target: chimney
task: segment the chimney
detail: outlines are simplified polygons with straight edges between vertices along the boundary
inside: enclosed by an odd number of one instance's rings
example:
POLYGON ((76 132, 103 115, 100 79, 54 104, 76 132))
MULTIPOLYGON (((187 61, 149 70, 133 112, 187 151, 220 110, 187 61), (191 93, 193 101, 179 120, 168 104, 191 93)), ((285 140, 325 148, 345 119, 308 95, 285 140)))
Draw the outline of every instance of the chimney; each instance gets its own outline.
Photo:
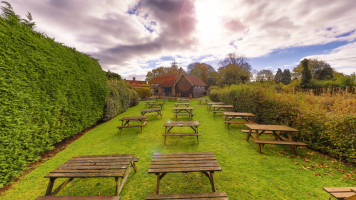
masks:
POLYGON ((135 81, 135 77, 133 77, 133 81, 135 81))

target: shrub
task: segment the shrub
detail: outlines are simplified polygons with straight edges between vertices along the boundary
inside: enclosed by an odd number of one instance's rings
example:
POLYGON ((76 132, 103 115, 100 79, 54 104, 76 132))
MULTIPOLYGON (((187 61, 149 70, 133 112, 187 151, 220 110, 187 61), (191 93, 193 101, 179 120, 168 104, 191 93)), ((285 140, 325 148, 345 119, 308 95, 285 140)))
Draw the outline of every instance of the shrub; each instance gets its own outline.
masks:
POLYGON ((130 107, 137 105, 138 105, 139 101, 139 94, 133 89, 128 90, 130 91, 130 107))
POLYGON ((28 27, 15 23, 11 25, 0 18, 0 115, 0 188, 21 172, 28 163, 37 160, 42 152, 52 149, 54 144, 59 142, 66 138, 73 136, 91 126, 95 125, 103 116, 103 112, 108 93, 108 89, 105 74, 96 60, 71 48, 66 47, 41 34, 34 32, 28 27))
POLYGON ((290 92, 289 87, 278 92, 272 87, 265 87, 265 85, 256 86, 246 85, 231 85, 233 86, 217 89, 215 88, 210 91, 210 99, 217 101, 221 101, 227 104, 233 104, 235 111, 243 112, 253 112, 256 116, 256 122, 267 124, 285 124, 296 128, 301 131, 301 139, 305 142, 312 148, 349 162, 356 162, 356 142, 355 138, 356 134, 356 99, 354 94, 344 94, 336 93, 332 95, 327 93, 317 96, 307 93, 299 93, 290 92))
POLYGON ((136 90, 139 95, 141 99, 143 99, 151 96, 151 92, 150 88, 144 87, 135 87, 134 89, 136 90))

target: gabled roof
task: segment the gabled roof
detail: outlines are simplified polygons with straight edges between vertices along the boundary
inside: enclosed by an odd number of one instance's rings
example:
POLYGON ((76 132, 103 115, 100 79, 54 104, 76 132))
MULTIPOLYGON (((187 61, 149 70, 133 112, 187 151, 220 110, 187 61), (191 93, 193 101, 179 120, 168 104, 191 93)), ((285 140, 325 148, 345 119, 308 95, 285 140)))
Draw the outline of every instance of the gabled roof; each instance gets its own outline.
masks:
POLYGON ((158 84, 161 86, 173 86, 179 81, 182 76, 186 77, 189 82, 193 85, 198 86, 206 86, 206 84, 198 77, 193 75, 185 74, 183 75, 169 75, 157 77, 151 80, 151 84, 158 84))
POLYGON ((143 81, 131 80, 124 80, 129 83, 134 87, 144 87, 146 84, 147 86, 146 81, 143 81))

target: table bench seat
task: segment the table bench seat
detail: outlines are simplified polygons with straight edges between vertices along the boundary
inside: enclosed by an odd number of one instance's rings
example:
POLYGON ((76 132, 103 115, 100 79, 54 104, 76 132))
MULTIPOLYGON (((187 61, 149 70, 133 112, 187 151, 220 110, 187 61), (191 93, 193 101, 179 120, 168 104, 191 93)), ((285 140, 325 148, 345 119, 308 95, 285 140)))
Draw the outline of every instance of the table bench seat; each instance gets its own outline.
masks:
POLYGON ((35 199, 37 200, 120 200, 121 197, 119 196, 41 196, 37 198, 35 199))
MULTIPOLYGON (((273 134, 273 132, 271 131, 266 131, 263 133, 268 134, 273 134)), ((249 132, 249 130, 241 130, 241 132, 246 133, 248 134, 249 132)), ((257 132, 253 130, 252 133, 253 133, 257 132)), ((256 122, 256 124, 257 124, 257 123, 256 122)))
POLYGON ((350 200, 356 199, 356 187, 324 187, 323 189, 337 199, 341 199, 350 200))
POLYGON ((241 121, 225 121, 225 123, 238 124, 256 124, 256 122, 241 121))
POLYGON ((169 199, 188 200, 212 200, 228 200, 228 198, 225 192, 216 192, 212 193, 194 193, 176 194, 162 194, 148 195, 146 196, 146 200, 165 200, 169 199))
POLYGON ((194 116, 196 114, 174 114, 174 116, 194 116))
POLYGON ((170 134, 164 134, 161 136, 201 136, 201 134, 197 133, 174 133, 170 134))
POLYGON ((302 142, 294 141, 288 141, 266 140, 261 140, 253 139, 254 142, 258 144, 268 144, 285 145, 289 145, 302 146, 306 146, 308 145, 302 142))

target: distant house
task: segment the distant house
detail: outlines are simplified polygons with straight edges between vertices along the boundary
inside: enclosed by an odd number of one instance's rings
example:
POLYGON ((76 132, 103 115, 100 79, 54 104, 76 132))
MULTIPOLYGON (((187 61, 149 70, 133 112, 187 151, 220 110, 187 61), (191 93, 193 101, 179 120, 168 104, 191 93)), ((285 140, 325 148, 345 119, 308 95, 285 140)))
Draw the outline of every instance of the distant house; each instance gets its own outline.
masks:
POLYGON ((163 96, 187 97, 200 97, 205 95, 205 89, 206 85, 199 77, 192 75, 185 74, 181 75, 169 75, 157 77, 151 80, 151 89, 153 94, 163 96))
POLYGON ((144 81, 138 81, 134 78, 136 77, 133 77, 133 80, 126 80, 125 78, 125 81, 129 83, 134 87, 145 87, 149 88, 150 86, 146 80, 144 81))

